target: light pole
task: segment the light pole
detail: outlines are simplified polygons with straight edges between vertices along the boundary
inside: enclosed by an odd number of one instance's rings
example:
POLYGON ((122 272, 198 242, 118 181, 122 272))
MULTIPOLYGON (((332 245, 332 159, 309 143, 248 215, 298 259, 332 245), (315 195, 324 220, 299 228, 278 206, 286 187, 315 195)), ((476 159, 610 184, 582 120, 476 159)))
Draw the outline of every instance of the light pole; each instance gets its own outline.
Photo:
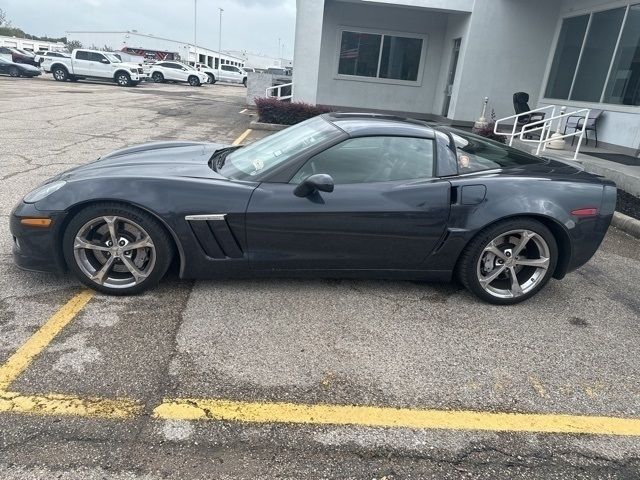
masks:
POLYGON ((222 38, 222 22, 223 8, 219 7, 219 12, 220 10, 219 17, 219 52, 221 58, 222 52, 221 46, 222 38))
POLYGON ((198 59, 197 54, 197 0, 194 0, 194 61, 196 64, 198 59))

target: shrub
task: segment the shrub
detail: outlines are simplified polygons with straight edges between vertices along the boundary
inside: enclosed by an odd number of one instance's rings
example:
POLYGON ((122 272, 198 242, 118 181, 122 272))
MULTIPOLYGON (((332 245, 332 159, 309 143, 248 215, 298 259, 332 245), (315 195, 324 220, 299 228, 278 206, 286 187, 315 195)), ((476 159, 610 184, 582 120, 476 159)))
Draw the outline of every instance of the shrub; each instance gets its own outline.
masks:
POLYGON ((258 119, 260 122, 286 125, 293 125, 324 113, 328 113, 330 109, 301 102, 291 102, 283 101, 273 98, 259 98, 255 100, 258 113, 258 119))
POLYGON ((502 135, 497 135, 494 130, 495 123, 491 122, 486 127, 482 128, 475 128, 472 130, 474 134, 502 143, 505 143, 506 137, 502 135))

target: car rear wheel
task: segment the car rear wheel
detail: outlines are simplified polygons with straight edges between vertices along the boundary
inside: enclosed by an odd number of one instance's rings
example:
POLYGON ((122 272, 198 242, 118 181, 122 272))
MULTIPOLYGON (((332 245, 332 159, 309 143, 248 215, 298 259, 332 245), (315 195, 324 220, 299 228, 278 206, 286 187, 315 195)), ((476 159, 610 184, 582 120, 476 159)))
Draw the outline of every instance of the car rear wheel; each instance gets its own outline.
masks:
POLYGON ((215 83, 215 78, 213 74, 207 72, 206 74, 208 78, 207 81, 208 84, 212 84, 215 83))
POLYGON ((242 82, 245 88, 247 87, 247 78, 245 77, 242 82))
POLYGON ((188 81, 189 85, 194 86, 198 86, 200 85, 200 81, 197 76, 191 75, 193 76, 189 76, 188 81))
POLYGON ((53 76, 56 81, 65 81, 67 80, 69 76, 67 70, 63 67, 55 67, 52 71, 53 76))
POLYGON ((165 274, 171 262, 173 254, 172 240, 159 222, 148 214, 135 208, 116 204, 104 203, 90 206, 81 211, 71 220, 64 233, 63 240, 63 253, 69 268, 82 283, 95 290, 112 295, 126 295, 139 293, 156 285, 165 274))
POLYGON ((155 83, 160 83, 164 82, 164 77, 162 73, 158 72, 154 72, 152 75, 152 78, 155 83))
POLYGON ((115 78, 116 82, 119 86, 124 87, 130 86, 131 82, 131 78, 130 75, 125 72, 120 72, 118 73, 117 73, 115 78))
POLYGON ((533 296, 550 280, 556 267, 558 255, 557 243, 552 233, 541 223, 532 219, 523 218, 503 221, 487 228, 478 234, 465 249, 458 263, 458 277, 465 287, 480 298, 493 304, 506 305, 519 303, 533 296))
POLYGON ((9 69, 9 74, 10 76, 15 78, 20 77, 20 70, 18 69, 19 68, 14 66, 9 69))

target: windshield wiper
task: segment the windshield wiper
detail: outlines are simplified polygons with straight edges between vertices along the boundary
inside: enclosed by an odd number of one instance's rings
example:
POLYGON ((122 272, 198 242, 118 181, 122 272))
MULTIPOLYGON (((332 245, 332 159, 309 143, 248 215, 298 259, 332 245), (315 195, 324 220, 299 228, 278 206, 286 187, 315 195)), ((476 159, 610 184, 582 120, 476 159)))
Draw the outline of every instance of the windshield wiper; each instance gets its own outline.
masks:
POLYGON ((228 147, 220 149, 215 151, 209 160, 208 164, 210 168, 217 172, 221 169, 226 160, 227 155, 233 151, 242 147, 240 146, 231 146, 233 147, 228 147))

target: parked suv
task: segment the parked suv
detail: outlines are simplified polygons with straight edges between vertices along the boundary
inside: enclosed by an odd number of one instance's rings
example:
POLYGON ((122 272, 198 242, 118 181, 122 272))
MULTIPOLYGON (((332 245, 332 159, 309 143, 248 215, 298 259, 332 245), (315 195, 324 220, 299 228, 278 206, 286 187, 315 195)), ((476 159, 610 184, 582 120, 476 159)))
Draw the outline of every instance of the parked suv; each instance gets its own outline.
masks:
POLYGON ((53 60, 49 68, 55 80, 60 81, 72 80, 73 81, 86 78, 111 79, 120 86, 134 86, 147 77, 143 70, 138 64, 123 62, 110 52, 106 52, 95 50, 75 49, 70 58, 58 58, 53 60))
POLYGON ((199 71, 189 65, 174 61, 162 61, 153 64, 150 71, 151 77, 156 83, 162 83, 166 81, 185 82, 192 86, 199 86, 203 83, 210 83, 207 74, 199 71))

